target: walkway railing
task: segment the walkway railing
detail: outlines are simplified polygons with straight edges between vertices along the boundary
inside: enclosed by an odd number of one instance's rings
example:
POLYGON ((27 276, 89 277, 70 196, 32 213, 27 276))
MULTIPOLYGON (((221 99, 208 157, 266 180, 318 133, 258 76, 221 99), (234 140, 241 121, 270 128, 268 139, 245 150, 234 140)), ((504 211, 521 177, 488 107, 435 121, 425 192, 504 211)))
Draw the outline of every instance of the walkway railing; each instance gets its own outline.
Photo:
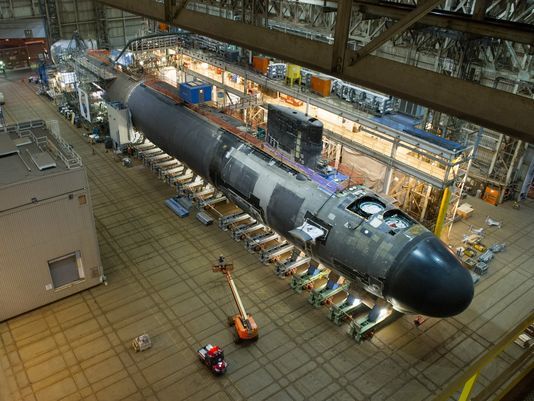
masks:
POLYGON ((470 400, 482 401, 487 399, 492 395, 494 401, 500 400, 509 390, 534 368, 534 346, 531 344, 524 352, 510 367, 510 368, 478 394, 474 398, 471 394, 481 370, 492 362, 511 344, 522 334, 527 327, 534 323, 534 311, 531 311, 529 315, 488 351, 455 380, 454 379, 434 401, 446 401, 452 398, 461 401, 466 401, 470 400), (453 396, 461 389, 461 392, 457 398, 453 396), (509 382, 508 387, 500 389, 509 382))

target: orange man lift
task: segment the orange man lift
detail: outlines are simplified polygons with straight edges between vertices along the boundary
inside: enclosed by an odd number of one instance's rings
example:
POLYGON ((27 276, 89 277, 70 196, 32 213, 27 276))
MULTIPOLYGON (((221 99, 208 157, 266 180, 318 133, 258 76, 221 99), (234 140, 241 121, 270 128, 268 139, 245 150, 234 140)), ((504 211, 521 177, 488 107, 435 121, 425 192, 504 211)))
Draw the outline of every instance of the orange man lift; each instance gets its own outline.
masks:
POLYGON ((237 343, 244 341, 256 341, 258 338, 258 328, 252 316, 246 312, 230 272, 233 271, 233 264, 229 263, 226 263, 224 256, 220 255, 217 265, 213 265, 212 270, 215 272, 222 272, 226 277, 238 309, 239 313, 228 318, 229 324, 235 326, 237 336, 234 341, 237 343))

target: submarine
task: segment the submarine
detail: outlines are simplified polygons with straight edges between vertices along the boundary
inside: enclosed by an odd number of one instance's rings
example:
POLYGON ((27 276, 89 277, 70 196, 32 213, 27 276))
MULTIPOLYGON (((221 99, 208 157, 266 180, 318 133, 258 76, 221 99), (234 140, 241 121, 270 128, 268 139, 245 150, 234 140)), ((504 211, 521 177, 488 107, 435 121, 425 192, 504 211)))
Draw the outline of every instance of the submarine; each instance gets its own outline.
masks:
MULTIPOLYGON (((388 302, 398 312, 443 318, 459 314, 470 305, 474 294, 474 285, 469 272, 443 242, 427 229, 377 193, 363 186, 354 186, 340 191, 329 191, 305 174, 274 157, 229 131, 224 123, 218 123, 181 101, 176 87, 159 80, 135 80, 120 72, 107 88, 107 100, 121 103, 128 108, 133 127, 165 152, 179 160, 219 190, 245 212, 271 228, 311 256, 370 293, 388 302)), ((232 118, 213 109, 213 113, 219 113, 216 121, 232 118)), ((311 118, 299 111, 301 119, 311 118)))

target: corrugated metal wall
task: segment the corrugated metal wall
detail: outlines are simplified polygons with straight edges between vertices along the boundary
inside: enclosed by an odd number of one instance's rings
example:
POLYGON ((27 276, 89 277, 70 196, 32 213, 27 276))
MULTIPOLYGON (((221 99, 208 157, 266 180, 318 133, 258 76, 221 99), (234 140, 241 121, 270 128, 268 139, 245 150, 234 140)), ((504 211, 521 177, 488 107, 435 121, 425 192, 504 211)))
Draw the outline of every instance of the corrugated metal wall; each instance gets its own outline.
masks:
POLYGON ((33 17, 41 15, 40 12, 39 0, 0 0, 0 19, 15 19, 33 17))
POLYGON ((61 39, 70 39, 76 29, 84 39, 98 39, 100 47, 107 46, 114 48, 122 47, 129 40, 146 31, 147 21, 141 17, 102 5, 93 0, 0 0, 0 25, 3 21, 33 18, 46 20, 46 24, 59 23, 59 35, 61 39), (52 3, 53 8, 57 13, 57 19, 53 18, 46 19, 46 7, 47 3, 52 3))
POLYGON ((102 269, 86 175, 84 169, 75 169, 62 174, 43 178, 38 180, 0 188, 0 200, 17 199, 18 205, 4 201, 0 210, 4 210, 0 215, 0 321, 65 297, 100 283, 102 269), (52 284, 48 261, 77 251, 81 253, 85 279, 70 286, 57 290, 46 287, 52 284), (80 195, 85 195, 86 203, 80 202, 80 195), (30 198, 37 198, 37 202, 32 203, 30 198), (6 210, 5 206, 13 206, 6 210))

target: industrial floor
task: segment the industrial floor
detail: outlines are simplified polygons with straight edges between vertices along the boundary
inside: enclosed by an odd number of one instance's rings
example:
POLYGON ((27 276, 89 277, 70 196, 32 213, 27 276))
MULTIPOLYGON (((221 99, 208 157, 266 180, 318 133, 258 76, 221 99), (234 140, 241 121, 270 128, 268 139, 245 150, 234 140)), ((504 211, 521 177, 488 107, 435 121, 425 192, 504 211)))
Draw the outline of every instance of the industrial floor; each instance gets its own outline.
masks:
MULTIPOLYGON (((59 120, 63 136, 83 158, 89 177, 103 265, 108 283, 4 322, 0 323, 0 401, 113 400, 377 400, 428 400, 529 313, 534 303, 534 201, 524 202, 520 210, 513 210, 509 203, 496 208, 476 199, 469 199, 476 212, 467 222, 457 223, 451 235, 458 243, 469 224, 481 228, 487 215, 504 222, 502 229, 488 228, 485 243, 505 242, 508 248, 491 262, 489 273, 477 285, 475 300, 465 313, 450 319, 429 319, 421 327, 415 327, 411 317, 405 316, 376 334, 372 340, 358 345, 345 332, 347 326, 337 327, 327 319, 327 309, 313 309, 305 294, 295 294, 289 287, 289 280, 279 279, 253 255, 215 226, 204 227, 193 216, 181 220, 164 206, 163 201, 174 193, 143 166, 125 168, 99 145, 95 145, 95 155, 80 129, 73 128, 55 110, 53 103, 35 94, 36 87, 22 81, 20 76, 8 76, 8 81, 0 77, 0 90, 7 97, 4 112, 8 123, 40 118, 59 120), (234 260, 237 285, 261 332, 259 342, 248 345, 235 345, 225 319, 235 310, 223 275, 212 273, 211 266, 220 253, 234 260), (224 377, 215 377, 196 358, 196 348, 208 342, 223 346, 230 368, 224 377), (151 335, 154 348, 135 354, 130 346, 131 339, 143 333, 151 335)), ((515 345, 489 368, 482 371, 480 382, 483 386, 505 369, 521 350, 515 345)))

